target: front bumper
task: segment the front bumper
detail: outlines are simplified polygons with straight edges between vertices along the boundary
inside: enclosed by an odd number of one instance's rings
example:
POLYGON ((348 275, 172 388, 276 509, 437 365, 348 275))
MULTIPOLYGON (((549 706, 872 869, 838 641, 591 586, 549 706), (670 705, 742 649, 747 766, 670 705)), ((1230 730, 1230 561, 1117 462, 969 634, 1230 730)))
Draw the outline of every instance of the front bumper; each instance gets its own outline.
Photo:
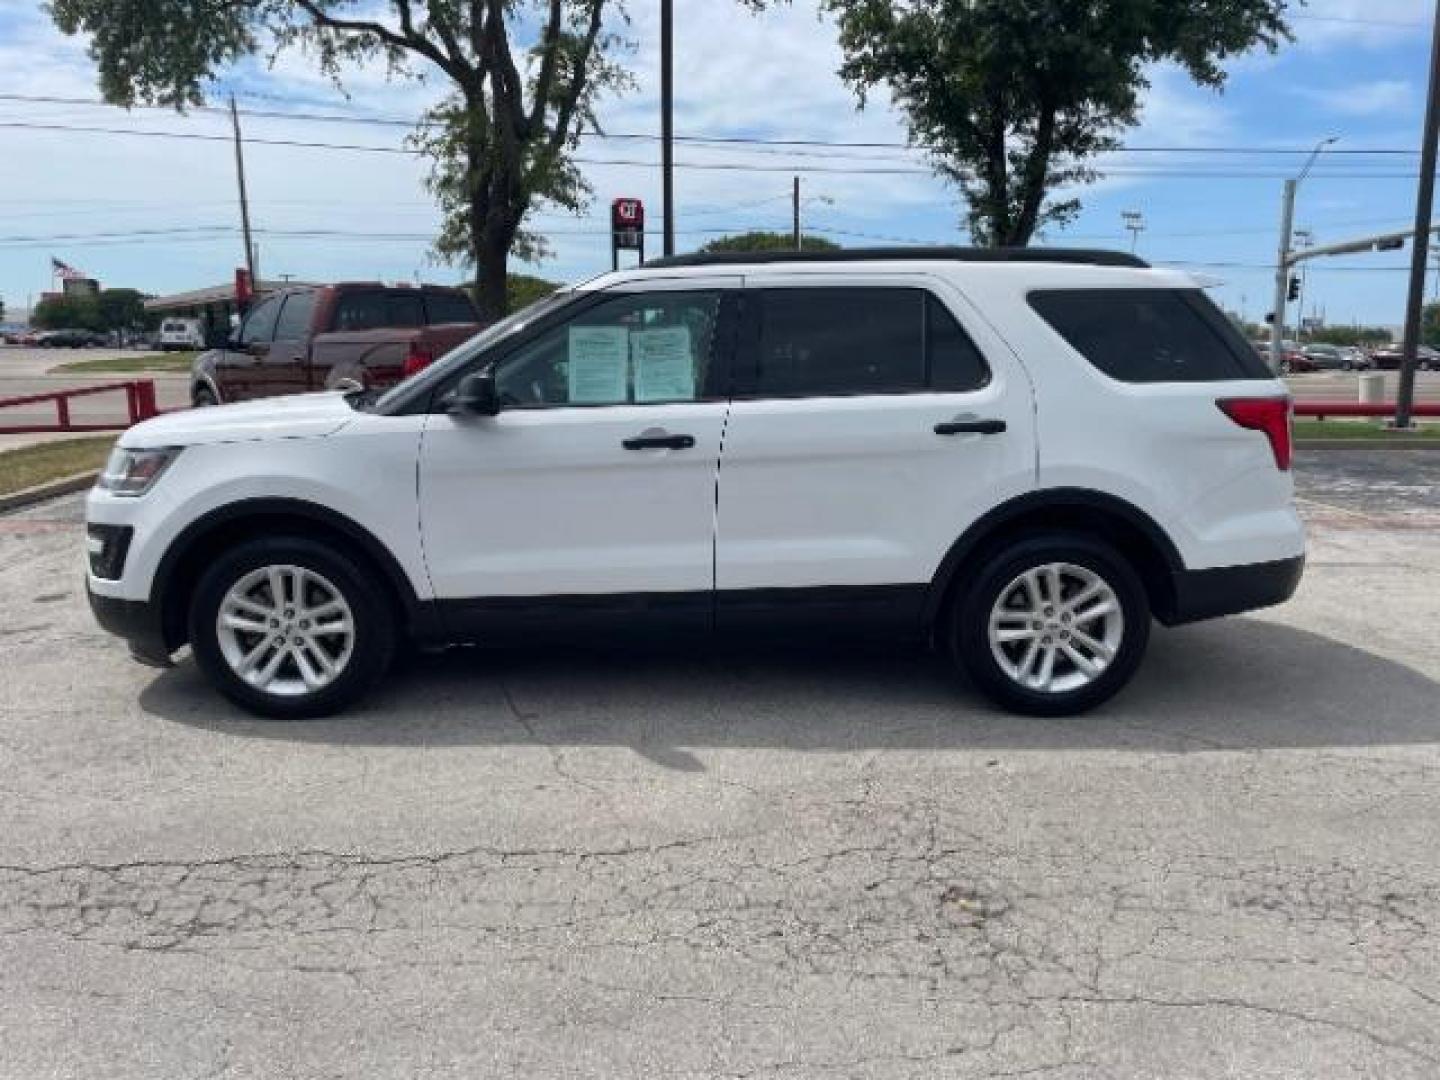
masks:
POLYGON ((1172 604, 1168 610, 1158 613, 1162 622, 1171 626, 1245 612, 1284 603, 1294 595, 1302 576, 1305 560, 1304 554, 1291 558, 1268 562, 1210 569, 1177 571, 1172 573, 1172 604))
POLYGON ((126 640, 133 656, 141 662, 158 667, 171 667, 170 650, 166 647, 159 606, 147 601, 129 600, 98 594, 87 585, 87 593, 91 609, 101 628, 126 640))

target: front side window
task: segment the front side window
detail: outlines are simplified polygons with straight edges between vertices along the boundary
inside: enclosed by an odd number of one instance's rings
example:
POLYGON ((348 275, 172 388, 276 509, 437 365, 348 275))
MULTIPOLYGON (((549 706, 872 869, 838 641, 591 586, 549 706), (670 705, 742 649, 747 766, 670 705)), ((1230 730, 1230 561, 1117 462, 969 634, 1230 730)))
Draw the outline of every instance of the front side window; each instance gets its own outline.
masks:
POLYGON ((289 294, 277 322, 275 334, 276 340, 284 342, 301 340, 309 334, 315 300, 315 292, 302 292, 289 294))
POLYGON ((1219 381, 1239 379, 1271 379, 1269 369, 1199 290, 1153 289, 1080 289, 1036 291, 1029 296, 1030 305, 1065 341, 1095 367, 1115 380, 1134 383, 1219 381))
POLYGON ((755 378, 757 395, 779 397, 868 395, 976 389, 988 380, 988 369, 980 352, 944 305, 922 288, 809 287, 765 290, 761 293, 760 330, 755 378))
POLYGON ((586 309, 571 320, 544 333, 498 363, 495 379, 500 400, 505 407, 582 406, 697 401, 706 395, 720 305, 719 292, 664 292, 614 296, 586 309))
POLYGON ((283 297, 272 297, 263 301, 248 314, 241 329, 239 341, 244 345, 272 342, 281 303, 283 297))

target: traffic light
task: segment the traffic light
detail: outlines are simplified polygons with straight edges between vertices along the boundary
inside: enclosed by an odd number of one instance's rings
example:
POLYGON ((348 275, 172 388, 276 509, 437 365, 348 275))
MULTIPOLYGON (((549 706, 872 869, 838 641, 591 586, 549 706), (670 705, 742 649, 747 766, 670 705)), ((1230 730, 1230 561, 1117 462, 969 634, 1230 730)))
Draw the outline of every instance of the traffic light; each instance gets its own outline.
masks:
POLYGON ((1298 299, 1300 295, 1300 285, 1301 283, 1299 275, 1292 275, 1289 280, 1287 298, 1290 302, 1298 299))
POLYGON ((1273 311, 1265 313, 1264 320, 1266 324, 1273 324, 1275 317, 1275 315, 1273 311))
POLYGON ((1375 244, 1375 250, 1380 251, 1390 251, 1403 249, 1405 243, 1403 238, 1388 238, 1375 244))

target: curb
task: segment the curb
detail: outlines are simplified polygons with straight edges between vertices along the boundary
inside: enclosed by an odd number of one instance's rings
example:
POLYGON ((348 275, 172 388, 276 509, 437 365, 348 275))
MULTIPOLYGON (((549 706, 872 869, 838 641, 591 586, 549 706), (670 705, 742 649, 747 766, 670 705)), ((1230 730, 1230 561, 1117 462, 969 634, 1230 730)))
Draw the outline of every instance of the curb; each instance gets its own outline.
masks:
POLYGON ((86 472, 75 474, 5 495, 0 496, 0 514, 23 508, 63 495, 87 489, 94 484, 99 474, 98 469, 86 472))
POLYGON ((1311 449, 1322 450, 1336 450, 1340 449, 1394 451, 1418 450, 1427 448, 1440 450, 1440 439, 1433 438, 1415 439, 1398 438, 1394 439, 1381 438, 1371 439, 1296 439, 1293 444, 1296 453, 1311 449))

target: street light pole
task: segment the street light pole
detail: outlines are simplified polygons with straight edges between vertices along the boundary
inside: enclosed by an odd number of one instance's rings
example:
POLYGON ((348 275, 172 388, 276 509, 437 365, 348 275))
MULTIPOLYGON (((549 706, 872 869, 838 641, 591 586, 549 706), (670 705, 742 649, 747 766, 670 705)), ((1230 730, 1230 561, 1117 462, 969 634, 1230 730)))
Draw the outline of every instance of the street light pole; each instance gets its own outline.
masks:
POLYGON ((1299 176, 1285 179, 1282 207, 1281 228, 1278 247, 1275 281, 1274 304, 1272 310, 1270 365, 1278 372, 1281 362, 1281 351, 1284 334, 1289 272, 1291 264, 1291 247, 1296 193, 1300 182, 1304 179, 1320 154, 1325 148, 1337 141, 1338 137, 1329 137, 1316 145, 1299 176))
POLYGON ((661 101, 663 254, 670 257, 675 253, 674 201, 673 118, 673 0, 661 0, 660 9, 661 53, 661 101))
POLYGON ((1138 235, 1146 228, 1143 213, 1137 210, 1126 210, 1121 213, 1124 227, 1132 233, 1132 253, 1136 252, 1138 245, 1138 235))
POLYGON ((1431 226, 1437 151, 1437 144, 1440 140, 1440 6, 1437 6, 1433 31, 1429 88, 1424 124, 1411 269, 1394 424, 1398 430, 1411 427, 1419 333, 1428 253, 1428 240, 1431 226))

